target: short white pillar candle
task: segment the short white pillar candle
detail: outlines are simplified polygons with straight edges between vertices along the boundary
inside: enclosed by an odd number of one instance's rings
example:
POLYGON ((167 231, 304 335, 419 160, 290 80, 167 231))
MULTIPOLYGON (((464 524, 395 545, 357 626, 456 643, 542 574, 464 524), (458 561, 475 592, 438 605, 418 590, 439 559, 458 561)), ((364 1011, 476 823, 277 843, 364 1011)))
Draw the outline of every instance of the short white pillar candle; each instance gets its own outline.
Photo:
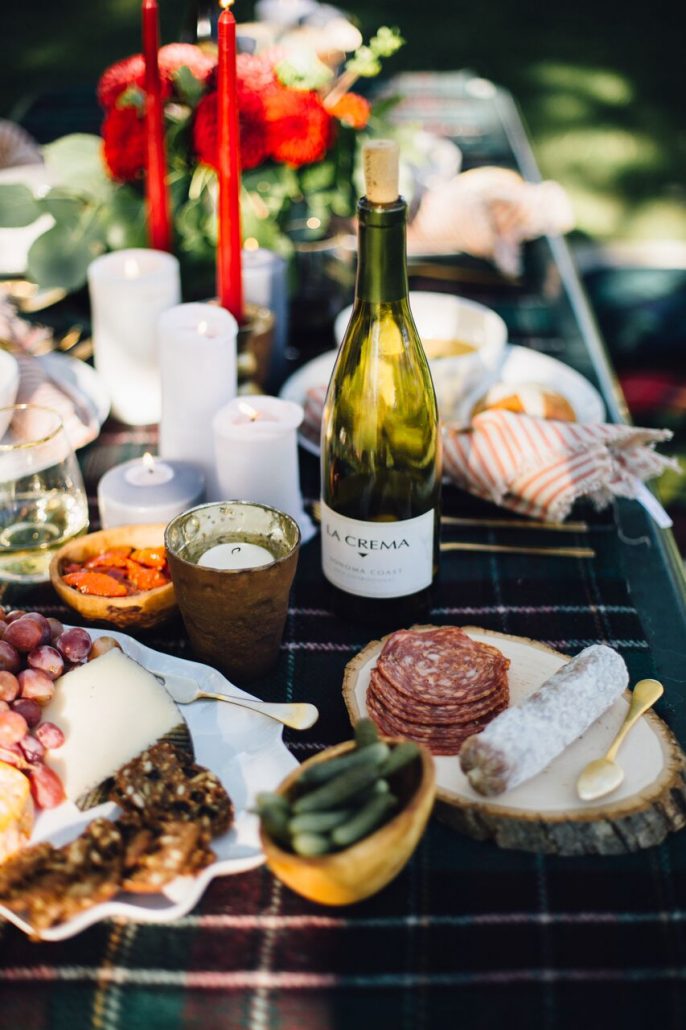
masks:
POLYGON ((213 421, 218 482, 222 500, 232 499, 263 503, 285 512, 300 522, 303 513, 299 481, 296 432, 303 418, 303 408, 296 403, 269 396, 242 396, 231 401, 216 413, 213 421))
POLYGON ((87 271, 92 315, 95 366, 110 390, 113 414, 126 424, 139 425, 159 422, 161 407, 160 379, 157 342, 157 321, 161 312, 180 302, 179 263, 174 256, 165 252, 146 249, 127 249, 106 254, 92 262, 87 271))
POLYGON ((166 523, 179 514, 198 504, 204 497, 204 478, 201 471, 194 465, 179 461, 162 461, 146 453, 142 458, 130 460, 112 468, 101 479, 98 486, 98 500, 101 524, 104 529, 130 524, 166 523))
POLYGON ((207 499, 214 500, 218 494, 212 420, 214 413, 235 396, 237 387, 236 352, 237 321, 228 311, 215 305, 199 303, 189 303, 176 306, 162 313, 158 321, 159 354, 162 390, 162 406, 160 423, 159 452, 162 458, 179 459, 197 464, 205 475, 207 499))

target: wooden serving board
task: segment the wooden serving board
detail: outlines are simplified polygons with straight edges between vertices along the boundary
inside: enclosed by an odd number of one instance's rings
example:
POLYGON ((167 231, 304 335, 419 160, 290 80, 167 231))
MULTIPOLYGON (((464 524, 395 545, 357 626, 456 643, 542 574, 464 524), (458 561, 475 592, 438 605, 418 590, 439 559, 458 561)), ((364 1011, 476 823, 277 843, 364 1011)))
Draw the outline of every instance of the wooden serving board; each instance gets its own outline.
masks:
MULTIPOLYGON (((436 811, 439 819, 479 840, 492 840, 501 847, 563 855, 619 854, 659 844, 668 833, 686 826, 686 758, 671 730, 653 711, 646 714, 632 730, 620 751, 619 760, 626 773, 623 784, 610 795, 595 802, 581 802, 574 787, 579 773, 590 760, 604 755, 625 716, 630 698, 626 692, 581 736, 536 777, 494 798, 485 798, 473 790, 461 770, 457 756, 435 756, 438 790, 436 811)), ((473 639, 491 644, 509 658, 510 705, 519 704, 570 659, 565 655, 534 641, 474 627, 462 627, 473 639)), ((370 674, 386 638, 369 643, 346 667, 342 692, 352 723, 366 715, 366 696, 370 674)))

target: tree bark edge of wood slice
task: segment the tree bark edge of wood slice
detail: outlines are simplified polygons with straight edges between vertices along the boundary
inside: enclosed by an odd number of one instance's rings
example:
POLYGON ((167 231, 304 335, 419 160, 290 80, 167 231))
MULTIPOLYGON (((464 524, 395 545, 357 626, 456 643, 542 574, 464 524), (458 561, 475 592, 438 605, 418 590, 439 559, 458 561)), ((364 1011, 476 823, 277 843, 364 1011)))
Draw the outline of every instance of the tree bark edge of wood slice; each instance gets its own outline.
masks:
MULTIPOLYGON (((659 739, 663 757, 663 771, 649 786, 617 803, 610 798, 601 808, 577 809, 548 813, 502 808, 497 797, 463 801, 439 787, 435 811, 439 821, 477 840, 494 842, 500 848, 567 856, 624 854, 660 844, 668 834, 686 827, 686 757, 673 733, 656 713, 651 711, 643 715, 659 739)), ((363 714, 356 695, 358 679, 365 665, 379 653, 387 636, 370 643, 347 664, 344 676, 343 695, 353 725, 363 714)), ((513 641, 563 659, 569 658, 536 641, 465 625, 465 631, 473 631, 492 639, 492 643, 513 641)), ((430 626, 414 626, 419 631, 434 628, 430 626)))

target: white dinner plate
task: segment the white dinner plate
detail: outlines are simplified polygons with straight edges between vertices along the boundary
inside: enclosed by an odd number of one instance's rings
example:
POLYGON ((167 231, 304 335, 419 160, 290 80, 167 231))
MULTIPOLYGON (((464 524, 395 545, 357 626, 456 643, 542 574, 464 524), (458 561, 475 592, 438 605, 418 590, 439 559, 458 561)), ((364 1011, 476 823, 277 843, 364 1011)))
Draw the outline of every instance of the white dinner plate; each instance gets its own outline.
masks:
MULTIPOLYGON (((258 792, 274 789, 297 764, 283 742, 281 724, 267 717, 236 706, 215 701, 197 701, 179 708, 191 733, 197 762, 216 773, 229 793, 235 809, 235 821, 229 831, 211 842, 217 859, 196 877, 179 877, 158 894, 132 894, 124 892, 42 932, 41 939, 53 941, 69 938, 96 922, 114 916, 141 922, 170 922, 186 914, 197 902, 212 879, 245 871, 262 865, 264 857, 259 841, 258 818, 249 811, 258 792)), ((127 654, 151 672, 165 676, 188 675, 203 689, 254 697, 232 685, 215 669, 195 662, 167 655, 149 648, 127 635, 110 630, 88 629, 93 638, 106 635, 118 638, 127 654)), ((81 813, 72 802, 65 802, 55 809, 41 812, 36 819, 31 843, 47 839, 58 845, 74 839, 94 817, 116 813, 116 806, 111 802, 81 813)), ((0 904, 0 914, 26 933, 33 934, 29 924, 0 904)))
MULTIPOLYGON (((509 345, 505 349, 503 361, 494 378, 485 381, 464 397, 454 398, 450 390, 452 358, 438 359, 430 363, 442 419, 454 421, 465 421, 475 403, 492 382, 499 381, 511 384, 535 383, 559 392, 572 404, 579 422, 589 423, 605 421, 605 407, 601 396, 595 387, 582 375, 561 361, 523 346, 509 345)), ((332 350, 319 355, 293 373, 284 383, 279 394, 282 398, 304 404, 308 389, 328 384, 338 351, 332 350)), ((300 431, 299 441, 303 448, 315 455, 319 455, 319 443, 300 431)))

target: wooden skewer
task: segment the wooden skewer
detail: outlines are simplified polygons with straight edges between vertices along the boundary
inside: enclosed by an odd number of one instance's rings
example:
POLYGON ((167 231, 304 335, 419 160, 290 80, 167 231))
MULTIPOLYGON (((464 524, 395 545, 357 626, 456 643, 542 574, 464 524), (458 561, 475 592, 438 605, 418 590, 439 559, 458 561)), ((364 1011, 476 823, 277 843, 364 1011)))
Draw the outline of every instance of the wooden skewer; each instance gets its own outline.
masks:
POLYGON ((535 547, 472 543, 466 542, 445 542, 440 545, 441 552, 464 551, 479 553, 492 553, 547 556, 552 557, 587 558, 595 558, 595 552, 592 548, 580 547, 535 547))

